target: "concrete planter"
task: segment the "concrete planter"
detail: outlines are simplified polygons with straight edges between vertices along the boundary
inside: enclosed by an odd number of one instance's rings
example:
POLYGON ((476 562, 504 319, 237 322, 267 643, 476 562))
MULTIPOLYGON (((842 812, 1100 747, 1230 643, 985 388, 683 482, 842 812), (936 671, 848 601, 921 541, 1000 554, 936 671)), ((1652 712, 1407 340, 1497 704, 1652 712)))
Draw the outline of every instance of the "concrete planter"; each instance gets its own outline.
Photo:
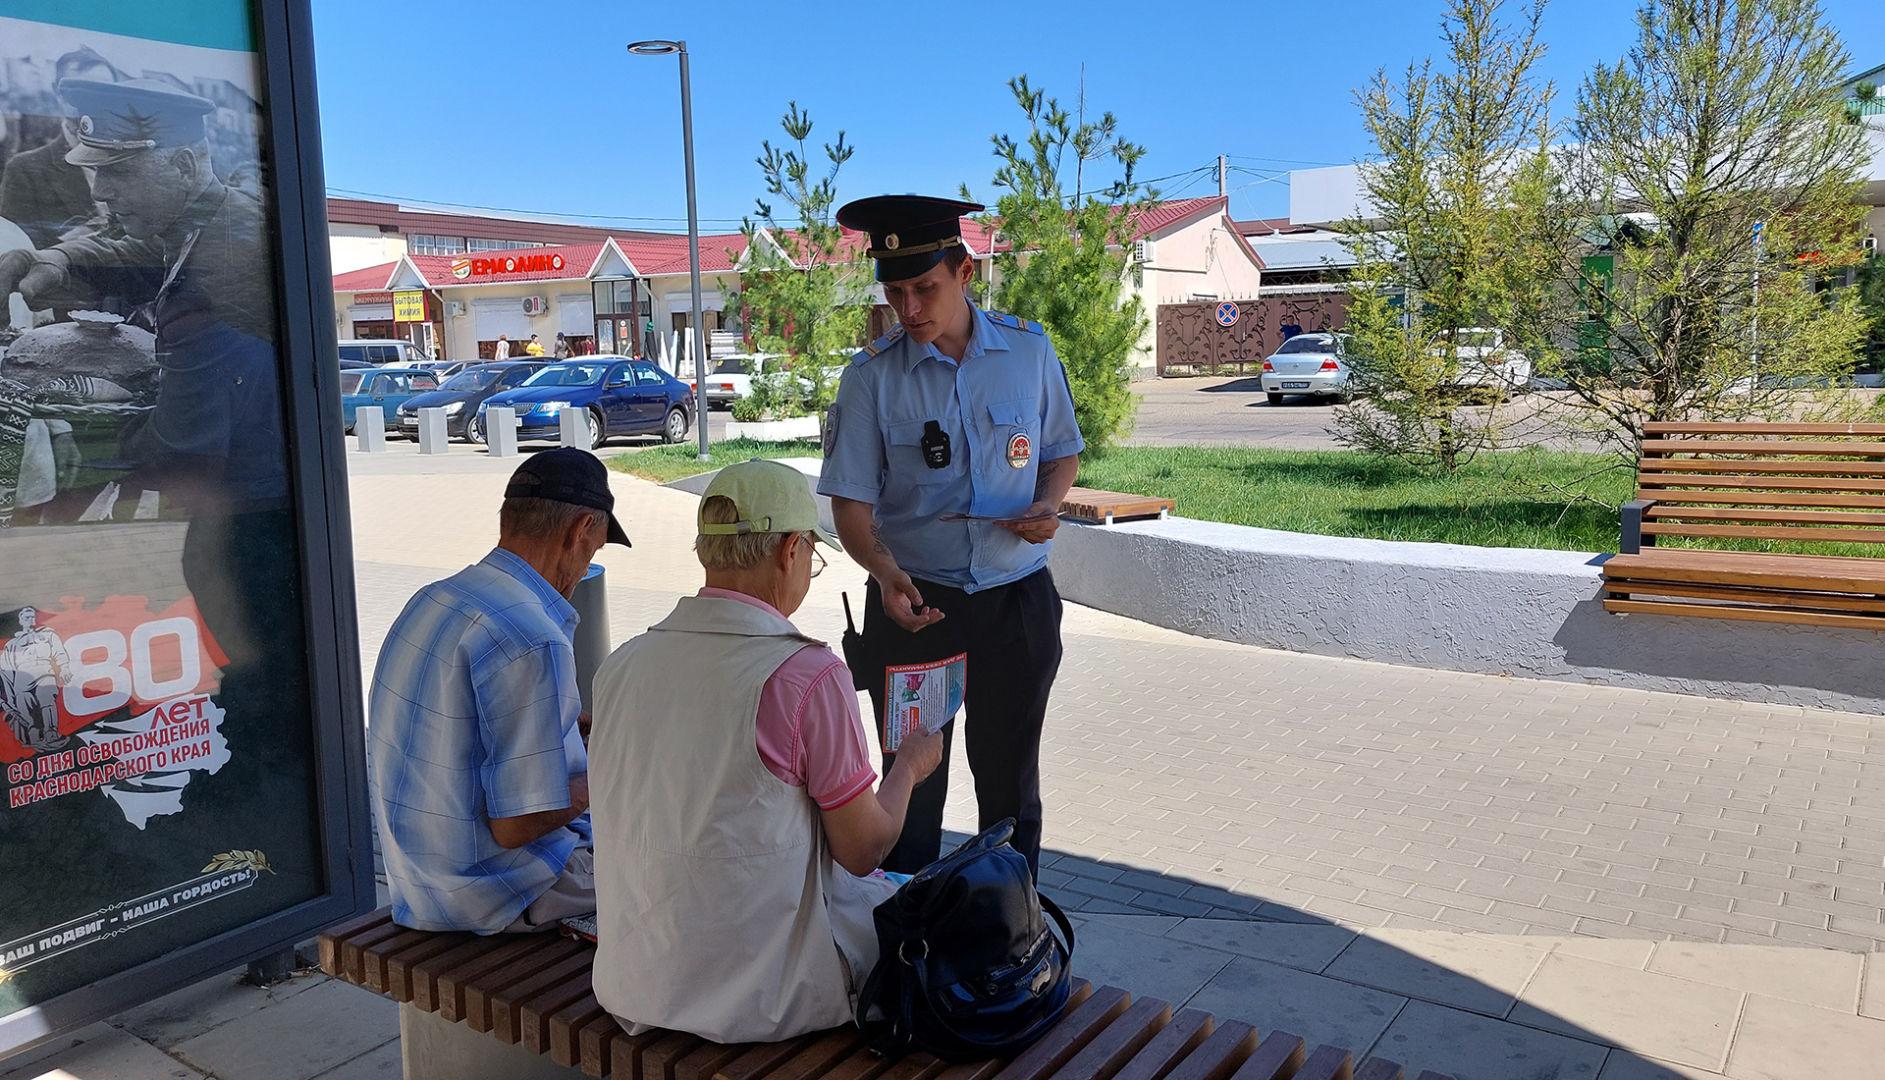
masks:
POLYGON ((819 417, 809 416, 785 419, 745 423, 734 421, 727 423, 726 438, 745 438, 763 442, 784 442, 819 438, 819 417))
POLYGON ((1062 523, 1051 564, 1065 599, 1201 636, 1279 649, 1461 671, 1583 682, 1885 715, 1885 633, 1703 618, 1606 614, 1601 605, 1601 554, 1337 538, 1172 518, 1099 527, 1062 523))

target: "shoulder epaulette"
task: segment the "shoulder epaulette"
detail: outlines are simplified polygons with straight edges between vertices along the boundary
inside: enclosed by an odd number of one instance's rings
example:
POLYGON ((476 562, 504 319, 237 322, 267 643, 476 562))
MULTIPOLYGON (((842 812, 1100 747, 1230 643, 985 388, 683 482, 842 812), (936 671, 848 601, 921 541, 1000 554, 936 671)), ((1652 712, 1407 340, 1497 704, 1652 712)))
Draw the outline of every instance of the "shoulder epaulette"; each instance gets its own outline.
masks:
POLYGON ((992 322, 1012 329, 1024 331, 1035 334, 1045 334, 1044 329, 1041 324, 1004 313, 992 311, 984 311, 985 316, 992 322))
POLYGON ((874 357, 889 347, 902 337, 905 332, 903 326, 899 325, 894 327, 887 333, 861 350, 860 356, 867 357, 874 357))

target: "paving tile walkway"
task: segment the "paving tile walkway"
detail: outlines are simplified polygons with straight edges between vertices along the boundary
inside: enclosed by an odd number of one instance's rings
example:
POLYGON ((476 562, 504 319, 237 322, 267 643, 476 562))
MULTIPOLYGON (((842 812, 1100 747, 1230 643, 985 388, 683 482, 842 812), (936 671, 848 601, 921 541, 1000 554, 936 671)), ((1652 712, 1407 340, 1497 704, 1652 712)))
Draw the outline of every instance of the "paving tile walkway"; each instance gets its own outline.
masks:
MULTIPOLYGON (((1065 656, 1042 753, 1049 844, 1041 884, 1080 920, 1077 968, 1089 977, 1455 1075, 1461 1079, 1885 1076, 1885 727, 1856 714, 1389 666, 1216 643, 1070 605, 1065 656)), ((314 976, 266 992, 221 979, 86 1030, 74 1045, 0 1064, 0 1080, 44 1076, 272 1076, 337 1080, 398 1075, 396 1028, 386 1002, 314 976), (297 1042, 292 1031, 332 1032, 343 1021, 357 1037, 297 1042), (253 1071, 264 1049, 278 1052, 272 1072, 253 1071)), ((351 455, 363 666, 370 672, 380 638, 412 590, 481 556, 492 540, 505 465, 464 451, 429 460, 398 446, 383 456, 351 455)), ((693 497, 618 476, 622 515, 636 548, 606 552, 612 639, 623 640, 658 618, 702 577, 690 554, 693 497)), ((843 624, 838 592, 860 593, 861 573, 840 558, 817 582, 797 622, 834 641, 843 624)), ((975 825, 967 768, 957 763, 947 824, 964 832, 975 825)))

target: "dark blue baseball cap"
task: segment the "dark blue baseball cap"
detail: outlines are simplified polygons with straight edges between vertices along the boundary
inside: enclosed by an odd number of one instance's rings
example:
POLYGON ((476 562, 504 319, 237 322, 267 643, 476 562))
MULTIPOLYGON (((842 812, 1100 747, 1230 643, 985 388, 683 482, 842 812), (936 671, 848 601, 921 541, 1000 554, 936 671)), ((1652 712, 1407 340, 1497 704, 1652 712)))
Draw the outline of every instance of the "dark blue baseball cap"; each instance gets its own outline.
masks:
POLYGON ((633 547, 613 512, 615 498, 609 486, 607 468, 591 453, 574 447, 562 447, 537 453, 520 463, 509 480, 503 497, 544 499, 602 511, 607 516, 608 528, 607 542, 633 547))

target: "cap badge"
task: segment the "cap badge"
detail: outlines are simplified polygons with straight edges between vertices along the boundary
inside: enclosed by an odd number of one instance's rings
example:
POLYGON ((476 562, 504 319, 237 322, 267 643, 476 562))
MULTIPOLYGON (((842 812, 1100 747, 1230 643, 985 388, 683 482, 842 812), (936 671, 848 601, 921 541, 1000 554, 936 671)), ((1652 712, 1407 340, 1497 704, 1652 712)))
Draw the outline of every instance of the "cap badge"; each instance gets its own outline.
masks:
POLYGON ((1007 462, 1012 468, 1019 469, 1026 467, 1031 457, 1031 441, 1026 431, 1018 431, 1009 438, 1007 449, 1007 462))
POLYGON ((885 245, 887 249, 892 250, 898 249, 900 245, 900 240, 897 234, 893 233, 888 233, 885 239, 885 245))
POLYGON ((78 118, 77 127, 78 133, 81 137, 91 135, 95 127, 92 117, 88 115, 83 115, 78 118))

